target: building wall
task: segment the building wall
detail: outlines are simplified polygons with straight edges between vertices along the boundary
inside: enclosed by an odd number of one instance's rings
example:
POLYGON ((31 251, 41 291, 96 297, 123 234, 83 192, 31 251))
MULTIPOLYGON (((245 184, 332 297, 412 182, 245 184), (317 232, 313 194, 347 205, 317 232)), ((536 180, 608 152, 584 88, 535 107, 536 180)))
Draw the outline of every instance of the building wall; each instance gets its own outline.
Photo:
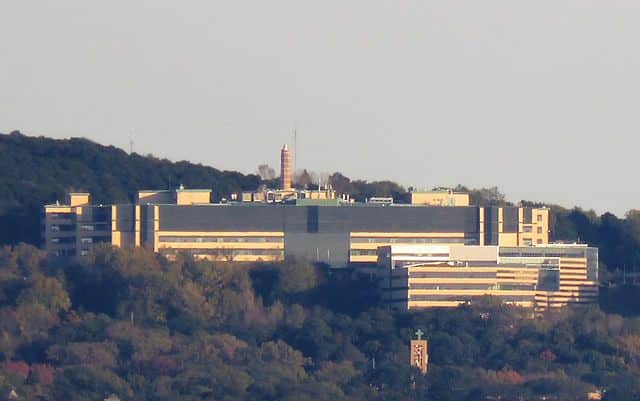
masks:
POLYGON ((326 263, 332 266, 340 267, 345 266, 349 258, 348 234, 344 233, 319 233, 293 232, 287 231, 285 234, 285 257, 293 257, 305 259, 312 261, 326 263))
POLYGON ((407 270, 409 284, 408 293, 408 309, 431 307, 456 306, 466 302, 470 302, 474 297, 489 295, 500 297, 506 302, 512 303, 520 306, 530 307, 534 306, 536 292, 535 287, 539 271, 535 268, 523 266, 479 266, 472 263, 462 268, 443 266, 419 266, 411 267, 401 270, 407 270))
POLYGON ((397 245, 429 244, 450 245, 462 244, 465 245, 475 245, 478 241, 476 233, 453 232, 449 233, 433 232, 350 232, 350 257, 349 261, 352 263, 373 263, 377 261, 377 249, 382 246, 397 245))
POLYGON ((159 205, 159 230, 177 232, 243 232, 285 232, 286 254, 301 256, 306 255, 335 266, 344 266, 352 262, 376 263, 376 247, 390 243, 478 243, 478 208, 389 207, 371 206, 303 206, 281 205, 195 205, 191 206, 169 205, 159 205))
POLYGON ((379 277, 384 300, 391 306, 404 309, 435 307, 452 307, 472 301, 474 297, 489 295, 499 297, 505 302, 541 310, 572 305, 581 305, 598 303, 597 271, 593 271, 593 266, 597 266, 597 249, 572 245, 559 246, 555 245, 528 247, 464 246, 409 246, 395 245, 379 248, 379 277))
POLYGON ((43 237, 42 246, 51 254, 57 256, 75 256, 76 248, 76 217, 75 208, 70 206, 49 205, 44 208, 44 224, 42 233, 43 237))
POLYGON ((411 192, 411 204, 415 205, 438 206, 470 206, 470 197, 468 193, 459 193, 440 191, 436 191, 432 192, 411 192))
POLYGON ((571 304, 593 304, 598 302, 598 282, 587 278, 587 266, 588 262, 586 258, 560 258, 560 279, 559 290, 554 292, 545 292, 538 294, 538 302, 546 308, 562 307, 571 304))
POLYGON ((49 228, 44 232, 46 248, 57 254, 72 254, 90 249, 90 244, 103 242, 108 237, 111 245, 129 248, 142 246, 168 255, 170 249, 203 255, 233 254, 234 260, 280 260, 287 256, 307 257, 339 268, 355 262, 375 265, 377 258, 376 250, 379 246, 402 244, 479 245, 520 245, 525 226, 542 227, 541 241, 548 242, 548 211, 544 209, 508 208, 404 206, 359 205, 323 205, 211 204, 205 201, 209 190, 176 190, 176 203, 156 204, 144 200, 165 200, 168 192, 140 191, 140 203, 135 205, 85 206, 70 206, 50 205, 45 208, 45 219, 49 228), (282 249, 264 249, 260 243, 264 238, 232 252, 224 239, 214 241, 200 239, 201 243, 191 246, 166 240, 167 236, 195 236, 221 238, 224 234, 247 233, 245 237, 252 238, 254 233, 282 233, 282 249), (63 219, 63 233, 52 234, 50 227, 56 219, 63 219), (86 232, 94 219, 101 232, 91 236, 86 232), (100 213, 92 212, 100 208, 108 209, 109 219, 96 220, 100 213), (542 221, 537 221, 537 215, 542 215, 542 221), (54 244, 50 238, 59 237, 54 244))
POLYGON ((549 243, 549 210, 544 208, 514 207, 487 207, 484 211, 484 236, 485 244, 497 244, 503 246, 521 246, 544 245, 549 243))
POLYGON ((67 204, 73 207, 76 206, 88 205, 90 202, 90 194, 86 193, 69 193, 67 197, 67 204))
POLYGON ((180 205, 203 204, 207 204, 211 203, 211 190, 176 190, 176 204, 180 205))
POLYGON ((203 232, 175 231, 158 231, 156 235, 157 239, 157 251, 167 256, 175 256, 178 252, 186 253, 198 258, 221 261, 279 261, 284 259, 284 232, 215 232, 207 231, 203 232))
POLYGON ((55 256, 81 256, 87 254, 90 249, 97 244, 112 243, 112 229, 111 206, 71 206, 47 205, 44 209, 43 248, 55 256))
POLYGON ((549 224, 549 209, 535 208, 531 209, 527 208, 523 208, 523 218, 522 231, 520 235, 521 239, 518 244, 519 246, 540 245, 549 244, 549 233, 550 229, 549 224), (525 217, 529 212, 532 216, 531 221, 531 231, 527 228, 529 225, 525 223, 525 217), (532 241, 529 243, 528 239, 532 241))
POLYGON ((209 189, 184 189, 182 186, 175 190, 146 190, 138 191, 136 202, 138 204, 175 204, 182 205, 203 204, 207 204, 211 203, 211 195, 212 191, 209 189))
POLYGON ((175 202, 175 192, 167 190, 159 190, 157 191, 138 191, 137 198, 137 203, 142 204, 152 203, 155 204, 169 204, 175 202))

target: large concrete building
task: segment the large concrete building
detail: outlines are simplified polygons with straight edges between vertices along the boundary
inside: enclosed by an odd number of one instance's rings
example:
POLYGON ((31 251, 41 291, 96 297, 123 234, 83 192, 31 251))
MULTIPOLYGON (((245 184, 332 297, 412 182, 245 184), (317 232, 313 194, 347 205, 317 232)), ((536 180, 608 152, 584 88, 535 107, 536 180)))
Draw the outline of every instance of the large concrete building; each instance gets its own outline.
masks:
POLYGON ((360 204, 348 202, 300 199, 292 204, 233 203, 212 204, 210 190, 191 190, 180 188, 172 191, 139 191, 135 204, 91 205, 89 194, 71 194, 65 204, 56 203, 44 206, 43 245, 52 255, 79 256, 86 254, 95 244, 106 243, 125 248, 144 247, 169 256, 182 252, 201 258, 235 261, 279 261, 288 256, 298 256, 340 267, 355 263, 376 264, 378 246, 410 244, 529 246, 547 244, 549 239, 549 213, 545 208, 456 206, 450 207, 403 205, 360 204))
POLYGON ((598 249, 580 245, 554 244, 527 247, 497 246, 396 245, 380 247, 378 251, 378 273, 384 301, 390 306, 407 310, 434 307, 453 307, 472 301, 474 297, 489 295, 497 297, 506 302, 539 310, 561 307, 571 304, 588 304, 597 302, 598 292, 598 249))
POLYGON ((597 302, 598 249, 580 245, 549 245, 549 210, 544 208, 512 207, 394 205, 374 203, 354 203, 339 199, 298 199, 293 203, 211 203, 211 190, 194 190, 181 187, 175 190, 141 190, 132 204, 102 205, 91 204, 89 193, 70 193, 65 202, 44 206, 43 247, 53 256, 73 257, 86 255, 95 245, 104 244, 126 248, 145 247, 173 259, 180 252, 201 259, 241 262, 274 262, 293 256, 324 263, 335 268, 360 266, 379 277, 385 300, 391 306, 406 309, 455 306, 482 295, 494 295, 508 302, 541 310, 573 304, 597 302))

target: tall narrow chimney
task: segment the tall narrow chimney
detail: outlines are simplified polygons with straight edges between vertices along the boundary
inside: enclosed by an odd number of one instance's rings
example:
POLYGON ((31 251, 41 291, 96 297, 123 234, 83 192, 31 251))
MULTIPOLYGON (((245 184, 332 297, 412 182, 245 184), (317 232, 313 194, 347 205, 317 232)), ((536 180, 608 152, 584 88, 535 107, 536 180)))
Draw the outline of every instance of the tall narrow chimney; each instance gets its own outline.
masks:
POLYGON ((292 151, 288 147, 286 143, 281 151, 281 168, 280 185, 280 189, 285 190, 290 190, 292 187, 292 151))

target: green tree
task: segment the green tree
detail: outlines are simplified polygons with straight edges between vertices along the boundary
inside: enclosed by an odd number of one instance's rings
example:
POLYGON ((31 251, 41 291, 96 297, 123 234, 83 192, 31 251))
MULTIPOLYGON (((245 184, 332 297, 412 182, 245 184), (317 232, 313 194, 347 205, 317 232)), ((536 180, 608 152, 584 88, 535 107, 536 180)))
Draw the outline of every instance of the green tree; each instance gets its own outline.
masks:
POLYGON ((57 279, 38 275, 33 278, 30 286, 21 292, 17 300, 17 305, 26 305, 39 304, 50 310, 55 312, 66 311, 70 308, 71 304, 70 298, 63 286, 57 279))

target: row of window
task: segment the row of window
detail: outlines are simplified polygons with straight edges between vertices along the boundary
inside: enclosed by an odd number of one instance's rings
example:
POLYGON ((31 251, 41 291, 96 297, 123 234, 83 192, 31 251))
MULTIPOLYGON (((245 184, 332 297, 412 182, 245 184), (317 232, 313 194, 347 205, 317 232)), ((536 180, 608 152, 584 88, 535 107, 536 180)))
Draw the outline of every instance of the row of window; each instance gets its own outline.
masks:
POLYGON ((409 244, 418 243, 416 244, 425 243, 442 243, 447 244, 460 243, 469 245, 477 241, 473 238, 436 238, 392 237, 380 237, 368 238, 364 237, 362 238, 358 237, 356 238, 351 238, 351 243, 369 243, 373 244, 386 243, 411 243, 409 244))
MULTIPOLYGON (((450 254, 446 253, 413 253, 408 255, 406 254, 398 254, 394 255, 395 259, 399 259, 403 257, 409 257, 413 258, 417 257, 430 258, 448 258, 450 254)), ((379 253, 377 249, 351 249, 351 255, 356 256, 375 256, 379 253)))
POLYGON ((50 226, 50 231, 53 232, 70 232, 75 231, 75 225, 73 224, 56 224, 50 226))
POLYGON ((284 250, 258 249, 185 249, 178 252, 174 249, 170 249, 164 248, 161 252, 168 254, 185 253, 193 255, 205 255, 216 256, 221 258, 230 257, 241 255, 262 256, 273 256, 284 257, 284 250))
POLYGON ((110 226, 107 224, 101 223, 97 223, 99 224, 82 224, 79 226, 80 230, 85 231, 110 231, 110 226))
POLYGON ((426 284, 416 284, 412 283, 409 288, 414 289, 439 290, 488 290, 531 291, 535 290, 535 285, 531 284, 492 284, 492 285, 477 283, 479 284, 457 283, 440 283, 436 284, 432 283, 426 284))
MULTIPOLYGON (((74 249, 65 249, 63 250, 58 250, 53 252, 54 257, 55 256, 66 256, 64 257, 76 256, 76 250, 74 249)), ((87 256, 90 250, 86 249, 81 249, 79 253, 80 256, 87 256)))
MULTIPOLYGON (((90 224, 84 223, 86 224, 81 224, 77 227, 82 231, 110 231, 110 225, 104 223, 90 224)), ((55 232, 70 232, 76 230, 76 226, 73 224, 51 224, 50 227, 50 231, 55 232)))
POLYGON ((567 258, 582 258, 586 257, 584 249, 566 250, 558 251, 560 250, 533 249, 529 249, 522 251, 518 251, 517 249, 513 249, 501 248, 499 254, 500 257, 550 257, 567 258))
MULTIPOLYGON (((523 226, 523 232, 527 233, 531 233, 532 231, 532 226, 528 225, 524 225, 526 226, 523 226)), ((541 234, 543 233, 542 229, 543 231, 542 227, 536 227, 536 232, 537 234, 541 234)))
POLYGON ((72 236, 73 237, 55 237, 50 239, 50 242, 56 244, 64 244, 75 243, 76 241, 76 237, 72 236))
POLYGON ((417 278, 451 278, 462 279, 467 278, 472 279, 483 278, 487 278, 496 279, 496 271, 484 272, 466 272, 462 268, 460 272, 410 272, 410 279, 417 278))
MULTIPOLYGON (((471 302, 473 298, 469 296, 455 295, 435 295, 411 295, 410 300, 413 301, 446 301, 467 302, 471 302)), ((504 302, 534 302, 534 295, 509 295, 505 296, 499 295, 498 298, 504 302)))
POLYGON ((46 217, 49 218, 54 218, 71 219, 75 218, 76 215, 72 213, 46 213, 46 217))
POLYGON ((205 236, 195 237, 173 236, 160 236, 159 239, 162 242, 189 243, 283 243, 283 237, 235 237, 205 236))
POLYGON ((439 284, 432 283, 426 284, 420 283, 416 284, 412 283, 410 285, 410 289, 438 290, 490 290, 494 289, 494 285, 483 284, 479 283, 479 284, 450 283, 437 283, 439 284))
POLYGON ((83 244, 108 243, 112 242, 110 237, 81 237, 80 242, 83 244))
MULTIPOLYGON (((362 250, 358 249, 354 249, 350 251, 352 256, 377 256, 377 249, 370 249, 362 250)), ((404 256, 415 257, 438 257, 442 258, 445 257, 449 257, 449 253, 431 253, 427 254, 421 254, 401 255, 403 254, 394 255, 395 258, 400 258, 404 256)))
POLYGON ((51 253, 55 256, 62 256, 66 257, 70 256, 74 256, 77 254, 76 253, 75 249, 64 249, 60 250, 56 250, 51 253))
POLYGON ((375 250, 351 250, 350 252, 351 256, 376 256, 377 254, 377 250, 373 249, 375 250))

